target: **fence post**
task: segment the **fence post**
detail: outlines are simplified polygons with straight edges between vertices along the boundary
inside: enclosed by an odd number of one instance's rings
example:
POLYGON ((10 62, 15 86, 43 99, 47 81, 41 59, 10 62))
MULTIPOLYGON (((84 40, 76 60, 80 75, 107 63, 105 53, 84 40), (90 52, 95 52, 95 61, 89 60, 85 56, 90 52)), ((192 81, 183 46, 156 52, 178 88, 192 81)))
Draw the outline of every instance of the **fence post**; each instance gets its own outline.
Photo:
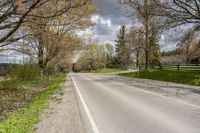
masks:
POLYGON ((180 63, 178 63, 177 66, 177 71, 181 70, 180 69, 180 63))
POLYGON ((162 65, 159 61, 159 68, 162 69, 163 69, 162 65))

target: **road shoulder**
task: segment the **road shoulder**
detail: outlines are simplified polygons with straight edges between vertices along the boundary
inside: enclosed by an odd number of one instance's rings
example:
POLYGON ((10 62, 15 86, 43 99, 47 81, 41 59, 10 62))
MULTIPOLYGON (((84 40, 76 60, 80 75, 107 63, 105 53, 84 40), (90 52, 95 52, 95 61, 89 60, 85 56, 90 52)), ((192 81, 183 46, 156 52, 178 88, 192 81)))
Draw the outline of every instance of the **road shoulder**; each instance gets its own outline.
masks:
POLYGON ((73 87, 73 85, 68 76, 67 75, 66 81, 61 89, 54 94, 50 103, 50 104, 49 108, 42 113, 40 121, 37 125, 35 129, 35 133, 59 133, 85 133, 85 130, 83 121, 81 117, 80 112, 79 106, 77 101, 73 87))

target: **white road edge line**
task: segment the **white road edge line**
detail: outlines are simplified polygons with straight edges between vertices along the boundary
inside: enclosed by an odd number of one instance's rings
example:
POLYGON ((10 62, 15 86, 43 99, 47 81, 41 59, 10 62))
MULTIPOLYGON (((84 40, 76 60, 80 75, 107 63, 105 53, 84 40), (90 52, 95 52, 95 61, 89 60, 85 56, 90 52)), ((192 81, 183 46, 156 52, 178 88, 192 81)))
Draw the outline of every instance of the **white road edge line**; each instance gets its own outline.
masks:
POLYGON ((95 133, 100 133, 98 128, 89 110, 80 92, 71 74, 70 75, 70 76, 74 85, 79 96, 85 110, 90 123, 94 132, 95 133))

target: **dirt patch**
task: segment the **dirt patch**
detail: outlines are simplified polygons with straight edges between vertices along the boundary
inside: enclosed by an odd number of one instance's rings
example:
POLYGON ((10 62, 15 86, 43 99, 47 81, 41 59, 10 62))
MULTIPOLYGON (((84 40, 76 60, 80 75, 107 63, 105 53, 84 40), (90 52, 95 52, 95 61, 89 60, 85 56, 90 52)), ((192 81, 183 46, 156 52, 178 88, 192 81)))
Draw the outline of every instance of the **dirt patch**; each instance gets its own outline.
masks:
POLYGON ((62 88, 54 95, 53 96, 49 109, 46 110, 41 116, 41 120, 35 128, 35 133, 85 133, 84 125, 81 117, 79 108, 72 85, 72 83, 67 77, 67 79, 62 88))
POLYGON ((0 121, 9 114, 15 111, 26 104, 34 97, 42 91, 44 90, 47 84, 41 84, 34 87, 32 87, 26 88, 27 87, 22 87, 15 89, 8 89, 4 90, 0 89, 0 121))

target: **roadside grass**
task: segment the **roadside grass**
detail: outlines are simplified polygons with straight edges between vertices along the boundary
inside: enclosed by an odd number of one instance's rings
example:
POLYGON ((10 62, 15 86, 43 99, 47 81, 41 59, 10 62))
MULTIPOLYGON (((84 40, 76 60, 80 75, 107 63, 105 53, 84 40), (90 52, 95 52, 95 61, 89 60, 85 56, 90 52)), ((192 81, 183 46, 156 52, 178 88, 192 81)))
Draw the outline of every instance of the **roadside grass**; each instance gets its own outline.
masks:
POLYGON ((104 68, 102 69, 90 71, 93 73, 97 73, 101 74, 110 73, 118 72, 125 71, 125 69, 115 68, 104 68))
MULTIPOLYGON (((30 102, 17 110, 17 111, 12 113, 7 116, 1 121, 0 122, 0 133, 29 133, 33 132, 34 129, 33 128, 35 124, 39 121, 39 115, 41 111, 48 107, 49 101, 52 95, 56 90, 60 88, 61 83, 64 82, 65 77, 63 74, 58 76, 48 84, 44 90, 38 94, 33 98, 32 98, 30 102)), ((32 85, 34 85, 30 83, 28 83, 26 84, 32 85)))
POLYGON ((0 123, 2 119, 11 113, 14 112, 21 107, 25 105, 35 96, 44 90, 47 85, 52 81, 50 80, 41 80, 40 78, 33 80, 23 80, 11 79, 7 78, 0 81, 0 121, 0 123))
POLYGON ((191 85, 199 86, 200 84, 200 74, 199 72, 191 71, 180 71, 164 70, 151 69, 149 70, 141 71, 128 73, 124 74, 120 74, 120 75, 134 78, 149 79, 163 81, 178 83, 184 84, 191 85))
POLYGON ((19 81, 19 85, 21 86, 25 86, 26 88, 29 87, 35 87, 39 85, 39 84, 43 84, 45 81, 44 79, 44 81, 39 78, 35 80, 29 80, 25 81, 27 80, 22 81, 24 80, 19 81))

